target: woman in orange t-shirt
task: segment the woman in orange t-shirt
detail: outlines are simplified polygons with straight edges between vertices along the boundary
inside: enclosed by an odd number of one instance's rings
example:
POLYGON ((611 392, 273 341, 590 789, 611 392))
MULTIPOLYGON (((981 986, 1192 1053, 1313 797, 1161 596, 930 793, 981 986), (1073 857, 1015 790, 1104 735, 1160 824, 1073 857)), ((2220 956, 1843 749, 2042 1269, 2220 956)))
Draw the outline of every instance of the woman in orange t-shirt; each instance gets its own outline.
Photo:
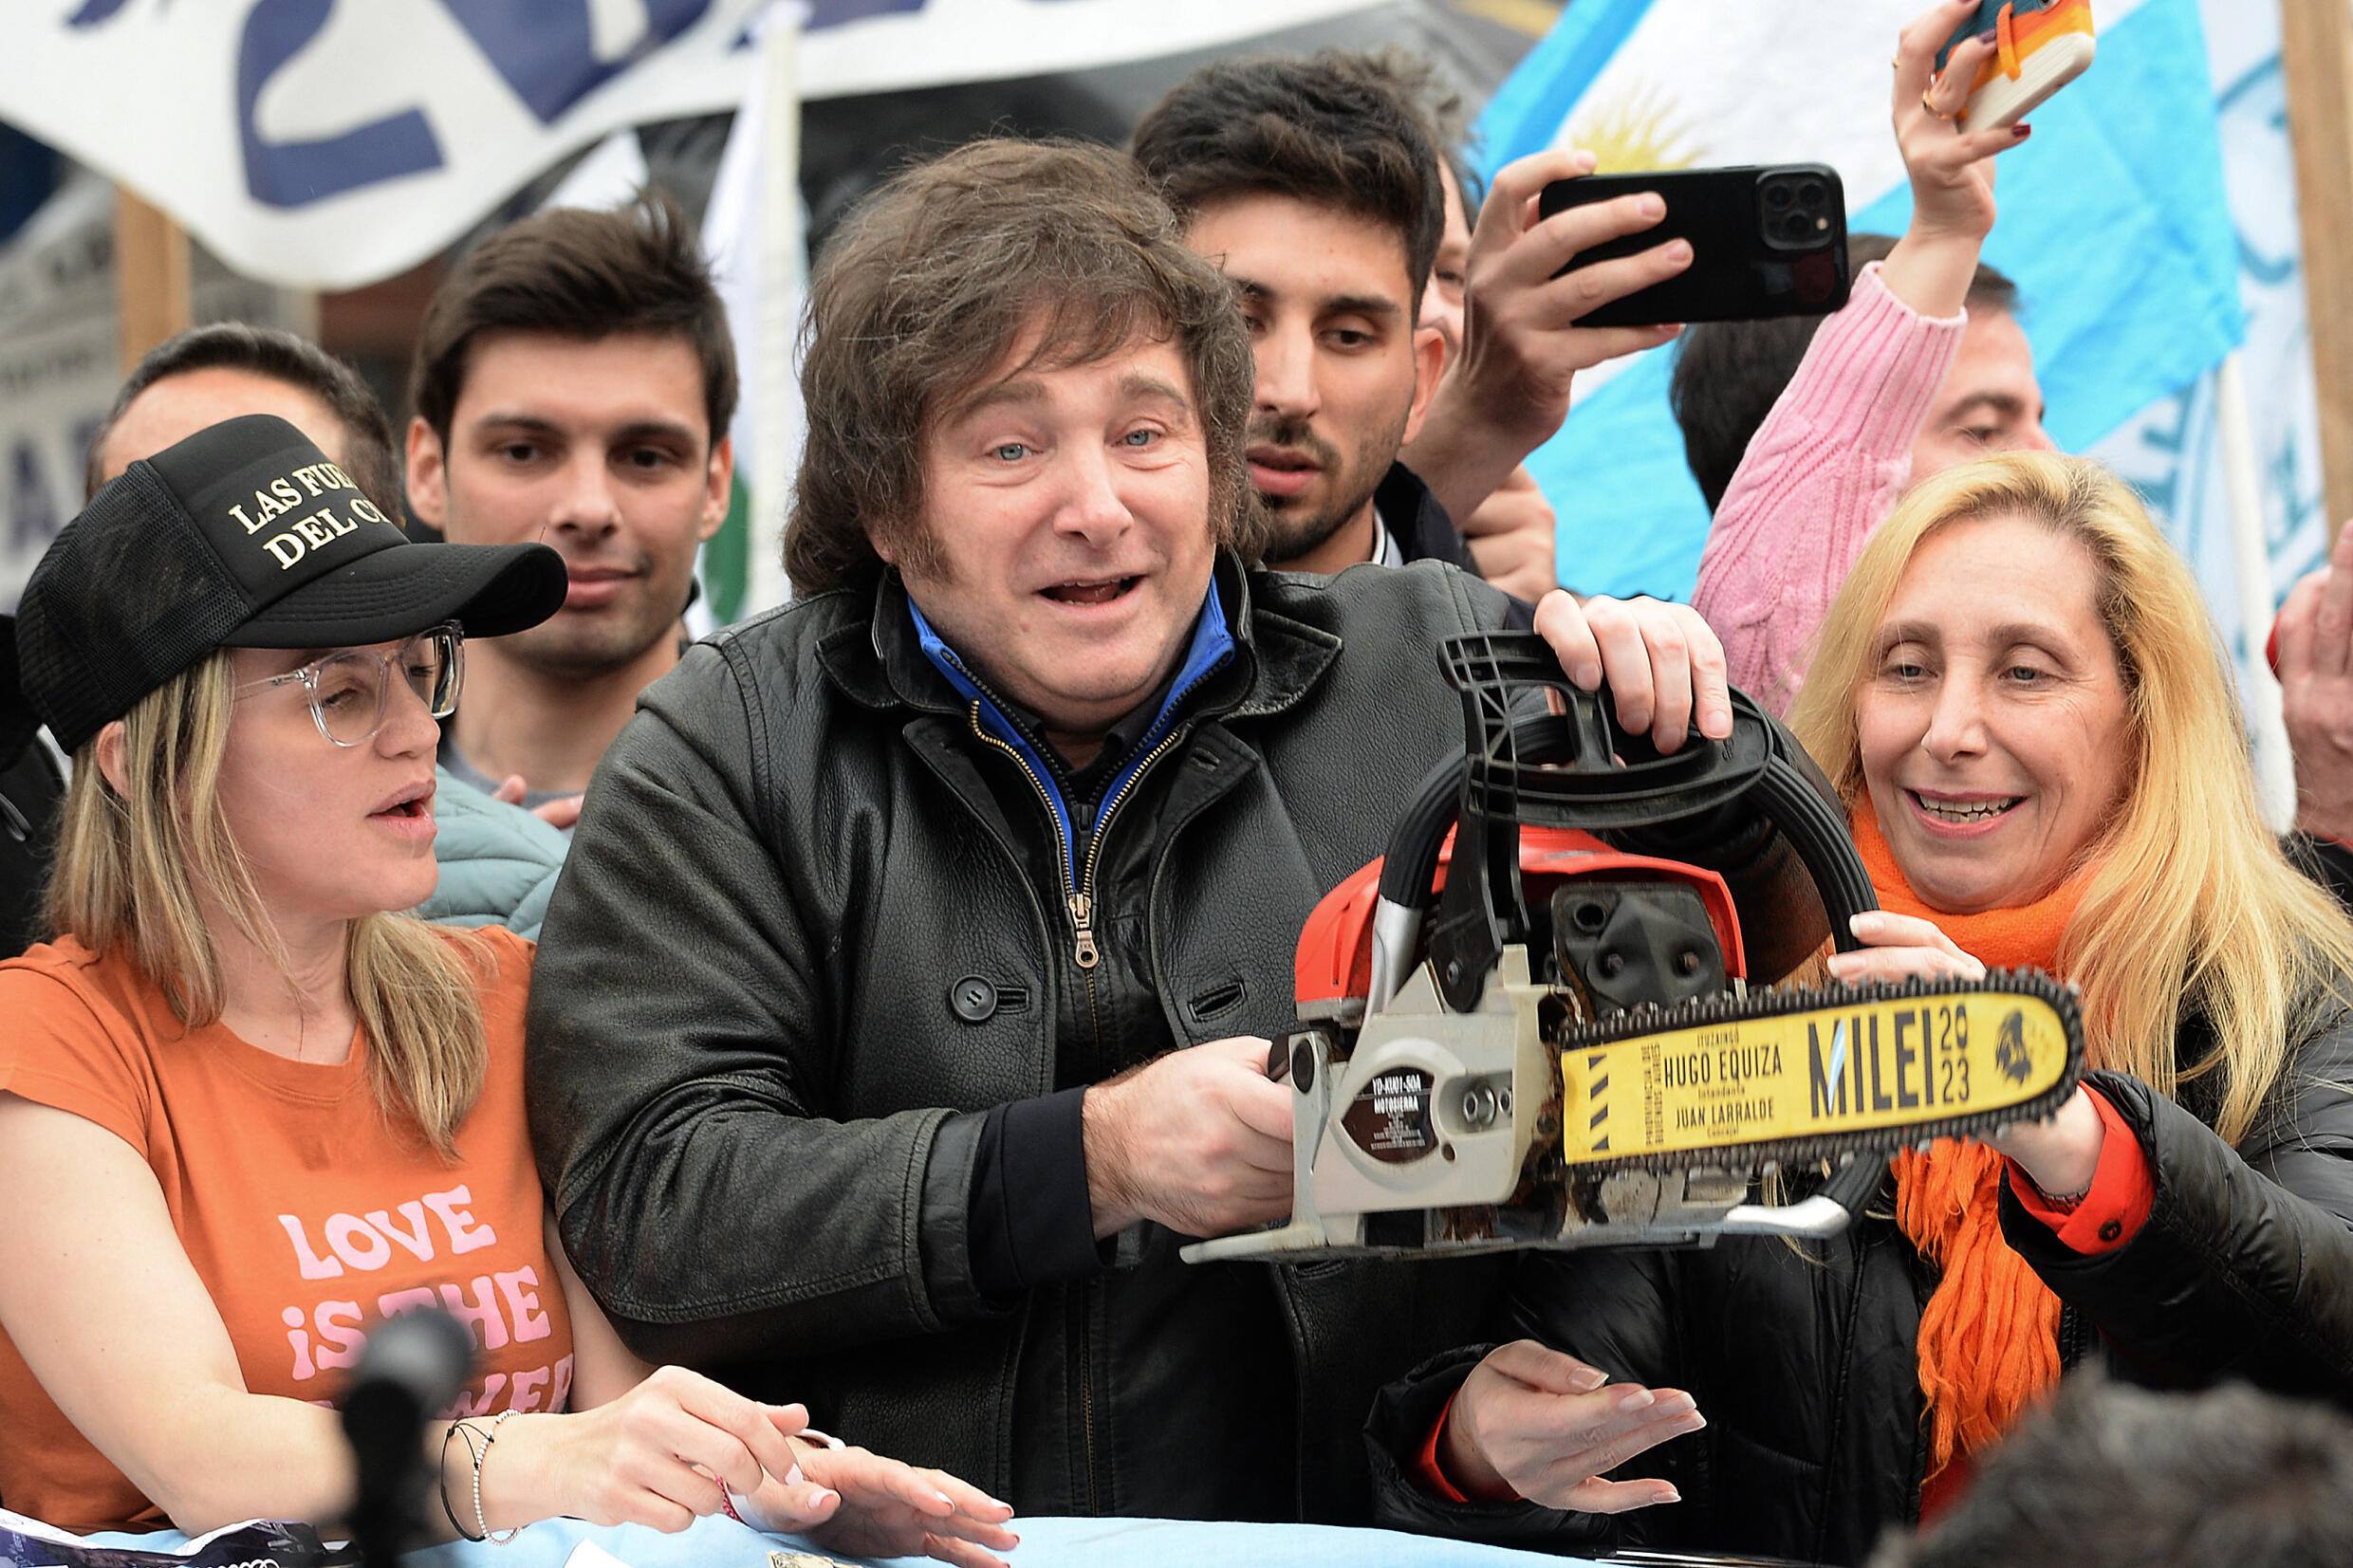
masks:
POLYGON ((955 1479, 804 1437, 805 1411, 760 1405, 695 1374, 637 1362, 583 1287, 554 1237, 530 1153, 522 1093, 522 1027, 533 948, 510 934, 435 929, 402 913, 433 891, 435 719, 455 704, 464 631, 500 636, 544 620, 564 600, 565 568, 545 545, 413 545, 290 424, 257 415, 203 430, 106 486, 35 567, 14 629, 26 705, 76 757, 48 899, 56 941, 0 967, 0 1492, 9 1507, 73 1527, 210 1527, 253 1516, 336 1522, 353 1497, 354 1467, 331 1407, 371 1325, 412 1305, 442 1306, 473 1334, 472 1381, 427 1434, 450 1526, 470 1538, 559 1514, 675 1529, 721 1509, 880 1556, 919 1551, 976 1567, 1011 1543, 1008 1508, 955 1479))

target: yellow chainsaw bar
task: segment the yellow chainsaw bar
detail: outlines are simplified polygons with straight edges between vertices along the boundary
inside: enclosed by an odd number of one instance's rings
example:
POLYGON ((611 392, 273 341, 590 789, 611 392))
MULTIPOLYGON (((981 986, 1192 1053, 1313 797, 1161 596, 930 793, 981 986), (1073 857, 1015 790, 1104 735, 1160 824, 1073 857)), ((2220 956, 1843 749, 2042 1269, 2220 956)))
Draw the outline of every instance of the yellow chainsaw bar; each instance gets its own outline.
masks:
POLYGON ((2084 1041, 2075 992, 2035 970, 1994 970, 1981 979, 1824 987, 1633 1010, 1574 1027, 1561 1042, 1565 1161, 1574 1171, 1712 1166, 1735 1169, 1906 1147, 1938 1137, 1978 1134, 2053 1114, 2077 1085, 2084 1041))

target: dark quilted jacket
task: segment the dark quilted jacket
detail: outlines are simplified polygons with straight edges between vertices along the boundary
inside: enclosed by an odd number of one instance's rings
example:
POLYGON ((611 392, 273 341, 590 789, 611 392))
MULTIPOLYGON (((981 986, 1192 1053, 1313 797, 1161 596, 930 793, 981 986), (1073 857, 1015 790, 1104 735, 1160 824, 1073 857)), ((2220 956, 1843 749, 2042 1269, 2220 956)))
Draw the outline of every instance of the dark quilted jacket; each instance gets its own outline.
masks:
MULTIPOLYGON (((1891 1186, 1874 1214, 1805 1256, 1779 1240, 1727 1240, 1711 1250, 1540 1256, 1525 1259, 1497 1337, 1537 1337, 1622 1378, 1691 1391, 1710 1424, 1611 1473, 1669 1477, 1683 1502, 1616 1518, 1564 1513, 1529 1504, 1445 1503, 1409 1481, 1405 1468, 1484 1346, 1438 1356, 1381 1393, 1368 1429, 1380 1523, 1589 1557, 1625 1546, 1752 1553, 1836 1564, 1862 1562, 1885 1526, 1915 1522, 1925 1458, 1915 1350, 1921 1310, 1936 1279, 1885 1213, 1891 1186)), ((2071 1366, 2092 1358, 2121 1379, 2160 1387, 2196 1387, 2227 1377, 2353 1408, 2353 1022, 2343 1018, 2304 1042, 2263 1123, 2233 1152, 2190 1111, 2121 1074, 2090 1075, 2138 1134, 2157 1182, 2156 1201, 2145 1227, 2123 1247, 2097 1257, 2074 1254, 2004 1191, 2003 1232, 2063 1300, 2062 1357, 2071 1366)), ((2185 1033, 2185 1060, 2205 1054, 2201 1031, 2185 1033)))

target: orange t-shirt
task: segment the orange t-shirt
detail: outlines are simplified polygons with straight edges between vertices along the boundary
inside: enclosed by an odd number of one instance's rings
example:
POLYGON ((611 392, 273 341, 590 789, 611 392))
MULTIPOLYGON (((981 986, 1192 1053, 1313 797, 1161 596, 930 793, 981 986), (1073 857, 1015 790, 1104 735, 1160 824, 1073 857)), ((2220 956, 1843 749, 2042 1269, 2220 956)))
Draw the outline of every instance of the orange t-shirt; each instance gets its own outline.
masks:
MULTIPOLYGON (((563 1409, 572 1375, 572 1335, 559 1282, 545 1249, 544 1198, 531 1155, 523 1098, 522 1027, 533 950, 528 942, 491 928, 495 971, 479 973, 489 1055, 482 1096, 455 1136, 456 1162, 443 1163, 412 1131, 381 1115, 367 1083, 364 1030, 343 1064, 297 1063, 249 1044, 219 1024, 190 1032, 174 1016, 163 992, 124 955, 97 956, 70 938, 0 965, 0 1090, 83 1116, 126 1140, 152 1167, 182 1245, 222 1316, 250 1393, 328 1403, 339 1397, 370 1322, 417 1303, 439 1302, 472 1330, 479 1356, 456 1413, 563 1409)), ((0 1496, 10 1509, 75 1529, 169 1526, 168 1519, 73 1428, 0 1330, 0 1496)))

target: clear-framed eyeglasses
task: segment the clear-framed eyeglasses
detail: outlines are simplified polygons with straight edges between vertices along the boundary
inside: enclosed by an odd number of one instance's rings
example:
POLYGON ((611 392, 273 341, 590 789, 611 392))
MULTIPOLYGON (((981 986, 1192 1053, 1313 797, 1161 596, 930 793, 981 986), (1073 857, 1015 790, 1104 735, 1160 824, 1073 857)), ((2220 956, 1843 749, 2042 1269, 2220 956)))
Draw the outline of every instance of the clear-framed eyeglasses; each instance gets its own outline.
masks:
POLYGON ((298 682, 305 686, 312 717, 323 736, 337 747, 360 747, 374 738, 382 724, 395 673, 421 699, 433 718, 445 718, 454 711, 463 675, 463 635, 456 622, 446 622, 411 636, 391 654, 354 649, 332 654, 290 672, 238 686, 235 697, 298 682))

